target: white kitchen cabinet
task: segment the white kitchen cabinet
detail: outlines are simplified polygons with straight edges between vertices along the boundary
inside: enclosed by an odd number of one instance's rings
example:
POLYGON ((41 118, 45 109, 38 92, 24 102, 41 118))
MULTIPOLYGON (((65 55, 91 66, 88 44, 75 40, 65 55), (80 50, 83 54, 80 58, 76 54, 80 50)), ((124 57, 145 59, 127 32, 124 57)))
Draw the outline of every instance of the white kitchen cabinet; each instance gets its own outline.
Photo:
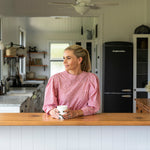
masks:
MULTIPOLYGON (((148 94, 145 87, 148 83, 149 80, 150 82, 150 35, 148 34, 134 34, 133 36, 134 54, 134 63, 133 82, 133 95, 134 99, 137 98, 150 98, 150 94, 148 94)), ((134 105, 134 110, 135 108, 135 104, 134 105)), ((135 103, 135 101, 133 102, 135 103)))
POLYGON ((16 113, 25 112, 26 106, 26 102, 28 98, 28 96, 8 96, 4 95, 6 96, 0 96, 0 113, 16 113))
POLYGON ((11 88, 11 89, 6 95, 0 96, 0 113, 13 113, 36 112, 42 112, 42 108, 44 99, 44 88, 45 90, 44 84, 40 84, 37 88, 18 88, 11 88))

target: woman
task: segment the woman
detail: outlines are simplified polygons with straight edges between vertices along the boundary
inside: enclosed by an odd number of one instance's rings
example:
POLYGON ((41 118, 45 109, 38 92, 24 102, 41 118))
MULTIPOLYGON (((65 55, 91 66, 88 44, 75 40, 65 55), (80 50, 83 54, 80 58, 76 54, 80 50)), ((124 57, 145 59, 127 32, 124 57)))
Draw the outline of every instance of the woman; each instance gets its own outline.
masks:
POLYGON ((66 114, 62 115, 64 119, 68 119, 77 117, 85 115, 90 115, 94 114, 99 110, 100 106, 100 96, 99 85, 99 81, 96 75, 92 73, 89 72, 91 68, 90 60, 88 51, 85 49, 78 45, 74 45, 67 47, 64 51, 64 55, 63 57, 64 61, 65 71, 60 73, 58 73, 52 76, 49 80, 45 90, 45 98, 44 102, 43 109, 46 113, 50 115, 54 118, 59 119, 59 113, 56 107, 59 105, 66 105, 68 106, 68 110, 66 110, 66 114))

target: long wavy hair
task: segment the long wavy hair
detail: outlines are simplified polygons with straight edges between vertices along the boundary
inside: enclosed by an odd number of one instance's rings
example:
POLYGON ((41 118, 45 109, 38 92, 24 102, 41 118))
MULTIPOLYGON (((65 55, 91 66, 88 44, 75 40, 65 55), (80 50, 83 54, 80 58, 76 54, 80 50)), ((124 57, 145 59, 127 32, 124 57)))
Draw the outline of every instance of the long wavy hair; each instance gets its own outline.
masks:
POLYGON ((82 57, 83 61, 82 59, 81 66, 81 70, 87 72, 91 71, 91 63, 89 55, 89 52, 85 49, 83 48, 79 45, 72 45, 70 46, 66 48, 65 48, 64 52, 65 50, 69 50, 73 51, 74 54, 77 58, 82 57))

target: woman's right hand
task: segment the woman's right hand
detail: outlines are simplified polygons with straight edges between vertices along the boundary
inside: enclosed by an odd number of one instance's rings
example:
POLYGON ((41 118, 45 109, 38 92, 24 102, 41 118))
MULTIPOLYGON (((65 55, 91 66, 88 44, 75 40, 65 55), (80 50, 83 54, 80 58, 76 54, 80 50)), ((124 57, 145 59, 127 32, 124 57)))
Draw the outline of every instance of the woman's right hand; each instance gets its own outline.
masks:
POLYGON ((50 109, 49 114, 50 114, 52 118, 59 119, 59 113, 57 109, 58 108, 55 108, 51 110, 50 109))

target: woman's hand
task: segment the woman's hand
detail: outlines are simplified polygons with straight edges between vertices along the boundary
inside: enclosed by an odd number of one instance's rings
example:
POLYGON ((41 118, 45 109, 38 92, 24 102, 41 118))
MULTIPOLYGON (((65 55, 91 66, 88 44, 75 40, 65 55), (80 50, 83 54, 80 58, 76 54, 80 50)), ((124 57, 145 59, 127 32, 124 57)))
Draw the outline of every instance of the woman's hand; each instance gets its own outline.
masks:
POLYGON ((50 109, 49 113, 53 119, 54 118, 59 119, 59 114, 57 108, 55 108, 51 110, 50 109))
POLYGON ((65 119, 69 119, 81 116, 83 115, 83 111, 81 110, 71 110, 67 109, 69 110, 63 111, 67 113, 63 115, 64 120, 65 119))

